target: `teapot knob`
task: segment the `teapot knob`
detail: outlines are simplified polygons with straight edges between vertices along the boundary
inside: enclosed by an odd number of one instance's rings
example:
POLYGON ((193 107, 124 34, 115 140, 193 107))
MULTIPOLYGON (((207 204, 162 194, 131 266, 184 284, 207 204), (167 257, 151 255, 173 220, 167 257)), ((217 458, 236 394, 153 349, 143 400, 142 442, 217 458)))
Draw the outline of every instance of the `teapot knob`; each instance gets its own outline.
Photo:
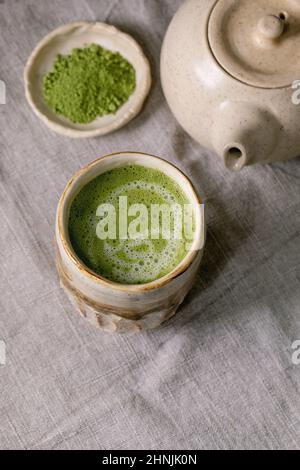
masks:
POLYGON ((259 20, 258 25, 258 29, 261 35, 263 35, 266 39, 270 39, 274 40, 279 38, 282 34, 284 30, 285 25, 284 20, 281 19, 281 18, 274 15, 267 15, 265 16, 259 20))

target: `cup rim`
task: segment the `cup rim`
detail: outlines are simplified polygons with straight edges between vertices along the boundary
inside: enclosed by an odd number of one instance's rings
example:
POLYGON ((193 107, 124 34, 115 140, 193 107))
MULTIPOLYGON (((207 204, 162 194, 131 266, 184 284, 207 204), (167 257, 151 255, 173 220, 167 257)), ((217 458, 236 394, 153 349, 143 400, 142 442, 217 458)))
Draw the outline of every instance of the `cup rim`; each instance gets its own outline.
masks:
POLYGON ((84 276, 101 285, 121 291, 126 291, 137 292, 154 290, 167 284, 184 273, 191 265, 195 260, 199 252, 204 248, 205 240, 205 218, 203 212, 201 217, 202 235, 203 238, 201 247, 195 250, 190 250, 180 263, 169 273, 160 278, 148 283, 140 284, 124 284, 115 282, 99 275, 83 263, 83 262, 77 255, 68 239, 63 213, 64 205, 67 197, 74 186, 80 177, 88 172, 104 160, 113 157, 118 157, 122 155, 140 155, 161 161, 172 167, 184 178, 192 193, 195 200, 198 204, 202 204, 200 196, 188 176, 174 164, 160 157, 148 153, 129 151, 123 151, 105 155, 97 158, 78 170, 68 182, 60 198, 57 210, 56 221, 59 237, 63 247, 69 259, 84 276))

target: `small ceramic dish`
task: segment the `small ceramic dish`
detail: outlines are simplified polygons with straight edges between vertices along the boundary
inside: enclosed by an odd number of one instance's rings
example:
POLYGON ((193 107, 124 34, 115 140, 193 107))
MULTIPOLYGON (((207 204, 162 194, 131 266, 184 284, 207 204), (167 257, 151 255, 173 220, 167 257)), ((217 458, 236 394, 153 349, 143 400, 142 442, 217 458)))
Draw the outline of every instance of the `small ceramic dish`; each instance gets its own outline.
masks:
POLYGON ((141 48, 132 37, 120 31, 113 26, 102 23, 76 22, 58 28, 49 34, 39 43, 30 56, 26 65, 24 75, 26 97, 30 105, 39 118, 51 129, 63 135, 76 138, 89 138, 107 134, 125 125, 139 113, 149 92, 151 84, 151 75, 149 63, 141 48), (72 49, 84 47, 92 43, 97 44, 107 49, 118 52, 130 62, 136 71, 136 89, 129 99, 116 113, 100 117, 88 124, 76 124, 63 117, 56 114, 47 106, 43 97, 42 88, 43 77, 51 70, 58 54, 66 55, 70 53, 72 49))

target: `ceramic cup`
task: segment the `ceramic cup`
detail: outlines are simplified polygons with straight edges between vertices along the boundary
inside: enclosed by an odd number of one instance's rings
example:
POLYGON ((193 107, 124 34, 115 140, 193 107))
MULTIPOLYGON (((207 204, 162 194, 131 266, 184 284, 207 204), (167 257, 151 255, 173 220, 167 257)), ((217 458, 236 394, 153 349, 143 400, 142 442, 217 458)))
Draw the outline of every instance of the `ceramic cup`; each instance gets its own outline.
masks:
POLYGON ((86 166, 76 173, 65 188, 58 205, 56 223, 57 267, 61 284, 71 301, 81 314, 96 326, 110 332, 135 332, 156 327, 173 316, 193 284, 201 259, 204 247, 205 231, 204 210, 202 205, 199 211, 200 199, 191 182, 181 171, 171 164, 157 157, 139 153, 124 152, 103 157, 96 160, 86 166), (78 258, 71 245, 68 233, 68 222, 70 206, 77 193, 90 181, 102 173, 127 164, 136 164, 160 170, 177 182, 185 193, 198 214, 195 221, 195 236, 190 250, 180 264, 170 273, 150 283, 138 285, 126 285, 113 282, 94 273, 78 258))

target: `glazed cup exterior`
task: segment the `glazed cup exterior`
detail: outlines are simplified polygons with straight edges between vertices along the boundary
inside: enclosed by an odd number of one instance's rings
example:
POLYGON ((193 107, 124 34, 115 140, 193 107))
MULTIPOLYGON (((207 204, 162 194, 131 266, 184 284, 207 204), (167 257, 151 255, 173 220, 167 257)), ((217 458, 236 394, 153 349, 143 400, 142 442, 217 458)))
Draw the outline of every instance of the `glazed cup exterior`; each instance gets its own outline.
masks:
POLYGON ((77 310, 95 326, 110 332, 135 332, 156 327, 173 316, 192 286, 196 276, 203 253, 205 238, 205 223, 203 205, 196 222, 195 237, 191 249, 183 260, 172 272, 157 280, 146 284, 136 285, 128 285, 112 282, 94 273, 78 258, 71 245, 68 233, 68 222, 70 206, 77 193, 90 181, 99 175, 109 170, 129 164, 137 164, 160 170, 175 180, 186 194, 194 206, 201 204, 200 198, 188 178, 178 169, 173 165, 157 157, 145 154, 130 152, 106 155, 94 161, 77 172, 67 185, 60 199, 57 210, 55 235, 56 243, 56 263, 61 285, 77 310))

